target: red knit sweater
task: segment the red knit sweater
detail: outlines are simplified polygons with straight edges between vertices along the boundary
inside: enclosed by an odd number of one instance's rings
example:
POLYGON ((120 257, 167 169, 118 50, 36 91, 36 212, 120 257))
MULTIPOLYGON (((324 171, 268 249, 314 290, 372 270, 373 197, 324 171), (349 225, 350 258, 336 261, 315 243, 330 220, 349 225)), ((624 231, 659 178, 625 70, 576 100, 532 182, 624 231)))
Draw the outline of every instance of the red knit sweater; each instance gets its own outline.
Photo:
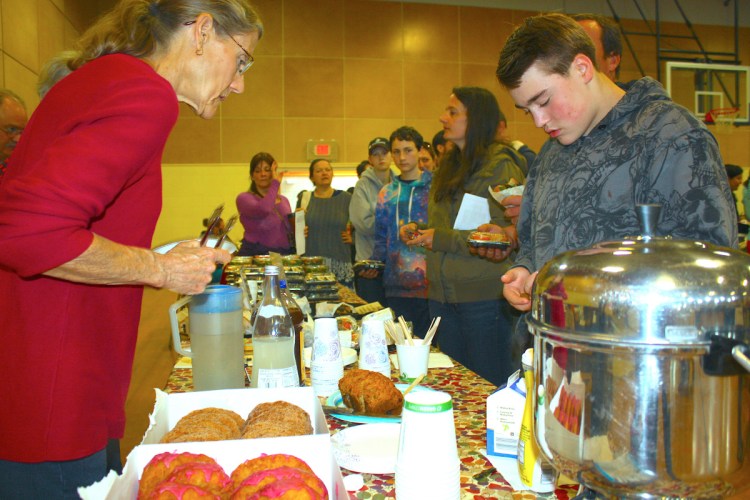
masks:
POLYGON ((178 115, 177 99, 172 86, 143 61, 126 55, 109 55, 84 65, 54 86, 36 109, 13 155, 0 188, 0 370, 0 459, 27 462, 77 459, 104 448, 108 439, 121 437, 124 429, 124 404, 130 379, 142 296, 141 286, 101 286, 85 285, 44 277, 40 273, 74 259, 90 246, 93 233, 122 244, 149 248, 161 206, 161 157, 165 143, 178 115))

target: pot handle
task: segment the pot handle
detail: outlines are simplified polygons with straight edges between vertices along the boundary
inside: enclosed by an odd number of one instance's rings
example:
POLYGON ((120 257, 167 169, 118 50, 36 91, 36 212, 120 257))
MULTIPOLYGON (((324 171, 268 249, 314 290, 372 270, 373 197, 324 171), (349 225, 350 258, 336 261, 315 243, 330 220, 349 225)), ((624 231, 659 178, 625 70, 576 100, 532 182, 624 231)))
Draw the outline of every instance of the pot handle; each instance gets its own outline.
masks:
POLYGON ((177 316, 177 310, 186 305, 192 298, 192 296, 186 296, 171 305, 169 309, 169 313, 172 333, 173 347, 176 352, 183 356, 192 357, 192 351, 183 349, 180 340, 180 335, 177 316))
POLYGON ((750 373, 750 359, 746 353, 746 349, 744 345, 738 344, 732 348, 731 353, 735 360, 744 368, 750 373))

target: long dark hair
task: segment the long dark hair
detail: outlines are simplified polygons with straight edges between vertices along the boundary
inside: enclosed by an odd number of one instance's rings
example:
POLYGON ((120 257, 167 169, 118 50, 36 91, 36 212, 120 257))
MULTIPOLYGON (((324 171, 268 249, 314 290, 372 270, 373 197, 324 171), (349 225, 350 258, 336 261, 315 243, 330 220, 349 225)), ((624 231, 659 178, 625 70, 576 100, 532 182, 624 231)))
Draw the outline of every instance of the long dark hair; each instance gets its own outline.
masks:
POLYGON ((258 190, 254 180, 252 180, 252 175, 255 169, 263 162, 267 163, 271 167, 275 161, 275 160, 271 154, 266 152, 259 152, 251 158, 250 167, 250 171, 251 183, 248 192, 254 193, 260 197, 264 197, 258 190))
POLYGON ((489 147, 495 142, 500 116, 500 109, 495 96, 488 89, 477 87, 457 87, 452 90, 453 95, 463 104, 467 111, 467 121, 464 146, 462 150, 455 146, 447 151, 441 159, 439 167, 433 177, 432 194, 434 200, 439 201, 454 196, 463 186, 466 180, 479 169, 489 147))

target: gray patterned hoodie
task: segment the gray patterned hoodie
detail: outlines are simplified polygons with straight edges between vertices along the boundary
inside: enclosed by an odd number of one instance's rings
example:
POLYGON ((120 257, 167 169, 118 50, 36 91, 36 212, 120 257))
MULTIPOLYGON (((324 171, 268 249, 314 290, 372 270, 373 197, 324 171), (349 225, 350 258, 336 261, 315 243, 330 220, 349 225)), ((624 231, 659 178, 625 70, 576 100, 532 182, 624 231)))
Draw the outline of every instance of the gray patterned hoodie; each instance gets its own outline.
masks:
POLYGON ((635 209, 636 204, 650 203, 663 205, 656 233, 661 236, 670 235, 674 238, 702 240, 723 246, 737 247, 737 222, 733 199, 715 137, 688 110, 672 101, 658 82, 647 77, 622 85, 627 93, 589 134, 566 146, 552 139, 545 143, 529 173, 518 225, 520 250, 514 263, 535 272, 554 256, 565 251, 584 248, 601 241, 616 240, 639 235, 641 231, 635 209))

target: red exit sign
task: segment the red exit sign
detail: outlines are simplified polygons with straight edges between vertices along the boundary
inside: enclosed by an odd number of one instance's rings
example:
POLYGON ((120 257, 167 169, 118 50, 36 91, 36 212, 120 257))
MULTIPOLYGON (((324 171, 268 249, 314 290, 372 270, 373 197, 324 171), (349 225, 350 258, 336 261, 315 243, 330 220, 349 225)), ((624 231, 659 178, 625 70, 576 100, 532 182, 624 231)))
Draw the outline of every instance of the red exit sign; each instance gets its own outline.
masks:
POLYGON ((331 153, 331 149, 330 144, 315 144, 314 149, 314 154, 317 156, 329 156, 331 153))

